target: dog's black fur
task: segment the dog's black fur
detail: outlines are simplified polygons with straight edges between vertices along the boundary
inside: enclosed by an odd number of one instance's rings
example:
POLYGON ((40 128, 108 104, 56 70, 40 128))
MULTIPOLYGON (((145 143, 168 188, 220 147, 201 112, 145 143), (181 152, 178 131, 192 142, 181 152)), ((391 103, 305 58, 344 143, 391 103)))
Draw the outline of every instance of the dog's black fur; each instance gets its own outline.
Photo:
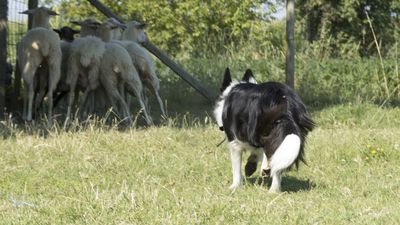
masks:
MULTIPOLYGON (((309 115, 303 102, 293 89, 284 84, 276 82, 269 82, 257 84, 248 82, 254 78, 251 70, 247 70, 244 75, 241 83, 234 86, 226 97, 223 108, 222 115, 223 129, 229 142, 235 139, 245 142, 254 147, 262 147, 268 159, 271 157, 287 135, 292 134, 298 135, 301 140, 300 152, 294 163, 298 167, 299 161, 304 161, 304 142, 308 132, 314 128, 315 124, 309 115)), ((222 92, 229 86, 232 81, 228 67, 225 72, 224 79, 221 89, 222 92)), ((251 175, 257 169, 249 163, 246 167, 246 175, 251 175)))

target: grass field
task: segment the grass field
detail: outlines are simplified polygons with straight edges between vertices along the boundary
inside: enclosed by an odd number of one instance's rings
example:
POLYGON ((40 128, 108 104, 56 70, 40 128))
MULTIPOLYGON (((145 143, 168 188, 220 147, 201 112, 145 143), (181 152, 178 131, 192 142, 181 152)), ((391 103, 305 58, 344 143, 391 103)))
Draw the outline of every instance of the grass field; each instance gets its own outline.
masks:
POLYGON ((306 158, 309 164, 284 174, 281 194, 267 194, 270 180, 263 183, 255 176, 248 178, 243 189, 232 192, 228 189, 231 181, 230 161, 226 144, 216 147, 224 136, 208 117, 177 116, 163 126, 122 130, 111 127, 93 125, 71 132, 54 129, 45 137, 38 132, 29 132, 7 125, 1 127, 4 138, 0 140, 0 224, 398 224, 400 220, 400 179, 398 175, 400 171, 400 108, 379 108, 373 104, 354 105, 346 104, 311 110, 318 127, 310 135, 306 149, 306 158))

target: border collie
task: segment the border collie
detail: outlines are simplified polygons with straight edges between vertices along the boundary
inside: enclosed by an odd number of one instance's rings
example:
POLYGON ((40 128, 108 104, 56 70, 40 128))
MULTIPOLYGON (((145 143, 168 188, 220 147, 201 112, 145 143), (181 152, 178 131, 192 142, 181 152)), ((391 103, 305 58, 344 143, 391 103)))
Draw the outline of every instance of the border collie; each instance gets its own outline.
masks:
POLYGON ((228 140, 228 145, 230 150, 232 167, 233 181, 229 189, 235 189, 243 185, 243 178, 241 170, 242 153, 245 149, 251 152, 244 170, 247 177, 256 172, 258 161, 262 160, 261 175, 269 174, 272 178, 272 182, 269 192, 280 192, 282 172, 295 164, 298 168, 299 161, 304 161, 304 145, 307 134, 313 129, 315 125, 298 95, 288 86, 284 84, 275 82, 257 83, 250 68, 246 71, 241 81, 233 81, 228 67, 225 72, 224 78, 221 89, 222 93, 217 102, 214 110, 214 114, 220 129, 224 131, 228 140))

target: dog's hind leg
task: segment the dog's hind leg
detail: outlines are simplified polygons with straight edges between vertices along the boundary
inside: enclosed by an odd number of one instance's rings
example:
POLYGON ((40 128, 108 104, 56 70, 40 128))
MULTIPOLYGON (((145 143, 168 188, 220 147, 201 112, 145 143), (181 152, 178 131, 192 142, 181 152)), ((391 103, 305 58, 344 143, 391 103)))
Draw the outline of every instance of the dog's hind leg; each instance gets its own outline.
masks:
POLYGON ((289 134, 291 135, 287 135, 283 141, 272 156, 270 165, 271 167, 272 184, 269 190, 270 193, 279 192, 281 191, 281 176, 283 171, 288 168, 294 163, 298 156, 300 151, 301 144, 301 140, 299 136, 294 134, 289 134))
POLYGON ((270 172, 271 170, 269 165, 269 161, 264 152, 263 151, 262 157, 262 161, 260 173, 260 177, 268 177, 270 176, 270 172))
POLYGON ((270 193, 277 193, 281 191, 281 182, 282 174, 282 170, 278 170, 280 171, 275 171, 272 175, 272 182, 271 186, 269 190, 270 193))
POLYGON ((241 143, 240 143, 236 140, 234 140, 228 143, 229 147, 231 156, 232 169, 233 181, 231 186, 230 187, 231 191, 242 186, 243 184, 243 178, 241 170, 242 153, 243 153, 244 148, 241 143))

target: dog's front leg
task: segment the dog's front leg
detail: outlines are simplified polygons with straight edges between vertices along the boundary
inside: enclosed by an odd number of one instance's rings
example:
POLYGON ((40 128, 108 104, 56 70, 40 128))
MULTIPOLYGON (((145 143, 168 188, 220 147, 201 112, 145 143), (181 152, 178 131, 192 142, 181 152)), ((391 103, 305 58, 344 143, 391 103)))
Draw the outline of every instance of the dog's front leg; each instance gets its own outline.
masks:
POLYGON ((242 186, 243 184, 243 178, 241 170, 241 165, 243 148, 237 141, 233 141, 229 143, 229 147, 231 156, 232 169, 233 181, 231 186, 230 187, 231 191, 242 186))

